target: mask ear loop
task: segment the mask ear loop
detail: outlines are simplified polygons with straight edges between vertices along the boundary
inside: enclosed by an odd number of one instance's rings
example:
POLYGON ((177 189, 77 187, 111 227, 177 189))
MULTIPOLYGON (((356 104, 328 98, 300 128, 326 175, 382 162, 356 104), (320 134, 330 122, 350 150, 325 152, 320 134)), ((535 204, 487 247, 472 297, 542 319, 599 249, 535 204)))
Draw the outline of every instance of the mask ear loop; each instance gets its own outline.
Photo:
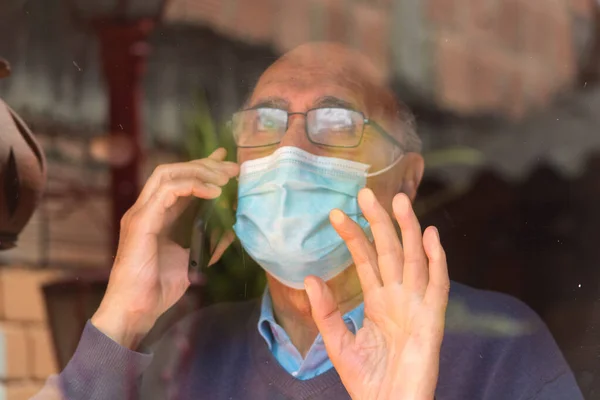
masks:
POLYGON ((366 174, 367 179, 368 178, 380 175, 386 172, 387 172, 397 165, 403 158, 404 154, 402 154, 398 159, 388 166, 376 172, 366 174))

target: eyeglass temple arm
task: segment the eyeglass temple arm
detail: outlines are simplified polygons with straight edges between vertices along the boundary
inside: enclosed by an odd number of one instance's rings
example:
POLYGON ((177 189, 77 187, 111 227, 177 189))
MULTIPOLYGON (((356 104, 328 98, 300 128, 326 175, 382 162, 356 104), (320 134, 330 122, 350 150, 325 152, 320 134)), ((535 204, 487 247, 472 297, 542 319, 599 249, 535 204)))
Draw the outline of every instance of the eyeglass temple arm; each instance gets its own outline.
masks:
POLYGON ((374 121, 365 118, 364 123, 372 126, 380 133, 386 138, 396 145, 402 150, 404 150, 402 145, 396 138, 391 135, 382 127, 377 123, 374 121))

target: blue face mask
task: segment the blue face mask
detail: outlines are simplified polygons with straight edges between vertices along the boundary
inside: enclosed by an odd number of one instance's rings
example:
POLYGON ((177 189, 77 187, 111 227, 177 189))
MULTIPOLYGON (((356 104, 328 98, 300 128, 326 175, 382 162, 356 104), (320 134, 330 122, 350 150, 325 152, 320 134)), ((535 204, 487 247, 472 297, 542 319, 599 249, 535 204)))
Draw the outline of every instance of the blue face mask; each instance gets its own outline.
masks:
MULTIPOLYGON (((283 284, 296 289, 303 289, 304 278, 309 275, 315 275, 326 281, 334 277, 354 263, 348 249, 329 221, 329 212, 335 208, 340 209, 361 226, 367 237, 372 240, 371 230, 358 205, 357 197, 359 190, 365 186, 367 177, 376 174, 367 174, 370 165, 336 158, 317 156, 295 147, 282 147, 269 156, 243 163, 240 171, 236 222, 233 228, 244 248, 259 265, 283 284)), ((399 159, 390 166, 376 173, 383 173, 398 163, 399 159)))

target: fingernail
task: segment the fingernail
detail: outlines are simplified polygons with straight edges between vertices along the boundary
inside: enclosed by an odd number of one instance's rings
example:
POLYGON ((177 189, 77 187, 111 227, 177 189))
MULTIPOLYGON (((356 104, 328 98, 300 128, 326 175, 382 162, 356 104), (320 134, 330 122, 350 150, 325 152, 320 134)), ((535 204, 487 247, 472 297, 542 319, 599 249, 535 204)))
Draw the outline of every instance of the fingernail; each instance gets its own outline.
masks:
POLYGON ((368 188, 363 188, 365 189, 362 189, 363 194, 362 195, 365 201, 369 203, 369 204, 373 204, 375 202, 375 198, 374 194, 372 190, 368 188))
POLYGON ((308 297, 309 297, 309 301, 312 297, 314 293, 313 286, 310 282, 310 281, 307 276, 304 281, 304 287, 308 297))
POLYGON ((339 224, 343 222, 345 218, 345 217, 341 210, 335 209, 333 210, 332 210, 330 214, 330 218, 333 223, 339 224))
POLYGON ((438 229, 434 226, 432 226, 432 228, 439 242, 440 238, 438 229))
POLYGON ((408 203, 410 202, 407 196, 406 195, 401 193, 401 194, 396 195, 398 199, 396 202, 397 212, 402 213, 403 213, 407 212, 409 204, 408 203))

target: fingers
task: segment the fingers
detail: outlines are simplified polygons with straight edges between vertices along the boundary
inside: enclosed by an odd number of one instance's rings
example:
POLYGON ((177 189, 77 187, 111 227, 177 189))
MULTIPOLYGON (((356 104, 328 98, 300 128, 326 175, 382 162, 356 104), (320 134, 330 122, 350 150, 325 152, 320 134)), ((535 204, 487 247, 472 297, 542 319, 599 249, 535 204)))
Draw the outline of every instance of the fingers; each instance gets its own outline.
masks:
POLYGON ((215 185, 204 183, 191 179, 180 179, 164 183, 150 198, 143 206, 132 211, 132 215, 135 216, 139 224, 145 227, 144 232, 158 234, 162 229, 165 224, 165 216, 170 208, 175 205, 179 198, 193 196, 208 199, 217 198, 221 193, 222 189, 215 185))
POLYGON ((146 183, 136 203, 136 206, 141 206, 146 203, 159 188, 166 182, 178 179, 186 179, 190 178, 195 179, 202 183, 224 186, 233 177, 239 173, 239 167, 236 163, 223 161, 226 153, 224 149, 218 149, 207 158, 183 163, 166 164, 158 166, 146 183))
POLYGON ((450 286, 450 283, 445 252, 441 244, 438 231, 435 227, 430 227, 425 230, 423 240, 424 248, 429 261, 429 282, 425 293, 424 302, 441 311, 445 311, 447 305, 450 286))
POLYGON ((363 189, 359 192, 358 199, 359 205, 372 230, 377 254, 379 271, 384 285, 394 282, 402 283, 403 265, 403 252, 395 228, 389 215, 377 200, 371 189, 363 189))
POLYGON ((343 349, 347 346, 354 340, 354 336, 348 329, 343 320, 341 313, 330 289, 323 280, 314 276, 310 276, 305 279, 305 289, 307 293, 311 307, 312 316, 321 334, 329 356, 333 364, 336 365, 337 360, 343 349))
POLYGON ((227 152, 225 148, 219 147, 221 148, 218 148, 210 154, 207 158, 218 161, 223 161, 225 158, 227 154, 227 152))
POLYGON ((377 266, 377 255, 375 250, 365 235, 361 227, 352 220, 340 210, 335 209, 330 212, 330 221, 336 231, 344 241, 353 259, 362 288, 365 293, 372 289, 377 288, 381 286, 381 280, 377 266))
POLYGON ((420 224, 412 208, 410 200, 405 194, 401 193, 394 197, 393 202, 393 210, 401 231, 404 256, 404 267, 403 283, 411 290, 423 295, 427 286, 428 280, 428 272, 426 255, 424 251, 420 224))

